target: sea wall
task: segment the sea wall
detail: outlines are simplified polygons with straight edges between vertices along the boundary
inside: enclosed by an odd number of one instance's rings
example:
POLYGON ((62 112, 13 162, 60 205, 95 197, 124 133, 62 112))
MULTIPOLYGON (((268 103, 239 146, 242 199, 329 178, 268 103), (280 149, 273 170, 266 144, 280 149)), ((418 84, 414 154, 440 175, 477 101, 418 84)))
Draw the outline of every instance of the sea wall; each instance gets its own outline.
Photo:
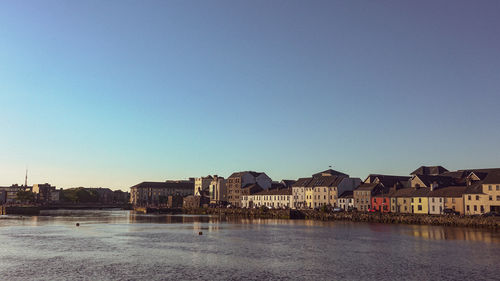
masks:
POLYGON ((455 226, 462 227, 470 227, 483 228, 500 229, 500 218, 496 217, 468 216, 446 215, 432 215, 410 214, 375 213, 353 212, 340 212, 336 213, 308 210, 277 210, 255 209, 235 209, 213 208, 199 208, 197 209, 184 209, 183 213, 188 214, 196 214, 217 215, 230 217, 251 218, 288 219, 307 219, 327 221, 335 221, 340 220, 345 221, 364 222, 400 224, 429 225, 455 226))

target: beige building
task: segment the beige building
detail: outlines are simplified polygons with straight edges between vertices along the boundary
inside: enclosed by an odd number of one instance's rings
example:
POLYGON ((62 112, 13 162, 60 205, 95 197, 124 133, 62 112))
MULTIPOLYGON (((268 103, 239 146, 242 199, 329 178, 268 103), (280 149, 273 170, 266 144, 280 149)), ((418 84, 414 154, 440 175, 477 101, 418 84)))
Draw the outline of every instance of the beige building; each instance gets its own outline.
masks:
POLYGON ((213 204, 223 204, 228 201, 227 200, 226 180, 222 177, 220 177, 216 175, 214 175, 209 185, 209 193, 210 203, 213 204))
POLYGON ((358 211, 362 211, 366 212, 371 210, 371 199, 374 194, 383 188, 379 183, 362 183, 358 188, 353 191, 354 199, 354 206, 358 211))
POLYGON ((302 209, 306 208, 305 189, 306 187, 312 179, 313 178, 299 178, 292 186, 292 208, 297 209, 302 209))
POLYGON ((213 177, 209 175, 210 176, 204 177, 195 178, 194 185, 194 195, 201 196, 209 193, 209 187, 213 179, 213 177))
POLYGON ((465 186, 450 186, 436 189, 428 193, 429 199, 429 214, 443 214, 444 209, 451 209, 464 215, 464 210, 463 195, 468 187, 465 186))
POLYGON ((500 172, 495 172, 486 173, 487 174, 482 181, 474 181, 467 189, 463 196, 464 200, 465 210, 465 214, 472 215, 482 214, 490 212, 500 212, 500 172))

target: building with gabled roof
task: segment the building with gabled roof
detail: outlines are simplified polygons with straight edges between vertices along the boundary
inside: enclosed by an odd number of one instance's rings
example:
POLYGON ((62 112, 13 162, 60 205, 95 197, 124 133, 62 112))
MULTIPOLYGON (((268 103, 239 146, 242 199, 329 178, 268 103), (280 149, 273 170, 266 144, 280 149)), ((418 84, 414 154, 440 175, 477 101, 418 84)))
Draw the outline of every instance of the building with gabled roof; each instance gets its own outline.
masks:
POLYGON ((244 192, 243 189, 249 186, 256 184, 262 189, 269 189, 272 185, 272 179, 262 172, 246 171, 241 172, 236 172, 226 179, 227 199, 228 203, 235 207, 242 207, 242 195, 248 195, 253 192, 254 189, 246 189, 244 192))
POLYGON ((448 171, 447 169, 441 166, 421 166, 411 173, 409 174, 414 175, 439 175, 448 171))

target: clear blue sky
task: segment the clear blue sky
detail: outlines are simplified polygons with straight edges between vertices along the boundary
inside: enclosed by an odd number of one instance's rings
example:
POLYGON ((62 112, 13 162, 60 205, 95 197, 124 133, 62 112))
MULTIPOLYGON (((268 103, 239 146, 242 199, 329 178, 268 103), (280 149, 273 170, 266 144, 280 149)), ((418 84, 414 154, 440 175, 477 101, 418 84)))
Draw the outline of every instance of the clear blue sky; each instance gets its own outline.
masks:
POLYGON ((407 174, 420 165, 440 164, 450 169, 500 166, 500 1, 228 1, 48 1, 1 1, 0 9, 0 186, 23 182, 25 168, 30 169, 29 183, 51 182, 59 187, 96 186, 125 189, 141 181, 183 178, 213 174, 228 176, 232 171, 251 170, 263 171, 276 180, 308 176, 331 165, 336 169, 364 179, 368 173, 407 174))

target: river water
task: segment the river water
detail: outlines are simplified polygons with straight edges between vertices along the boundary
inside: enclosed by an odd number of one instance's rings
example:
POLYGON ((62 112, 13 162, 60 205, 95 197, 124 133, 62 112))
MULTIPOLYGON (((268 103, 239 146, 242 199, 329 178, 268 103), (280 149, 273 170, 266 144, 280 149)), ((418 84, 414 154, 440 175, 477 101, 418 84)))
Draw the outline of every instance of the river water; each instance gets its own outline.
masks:
POLYGON ((54 211, 31 217, 9 216, 0 216, 0 280, 500 280, 500 233, 486 230, 432 226, 420 226, 293 220, 249 220, 245 219, 223 220, 216 217, 198 216, 139 215, 131 211, 54 211))

